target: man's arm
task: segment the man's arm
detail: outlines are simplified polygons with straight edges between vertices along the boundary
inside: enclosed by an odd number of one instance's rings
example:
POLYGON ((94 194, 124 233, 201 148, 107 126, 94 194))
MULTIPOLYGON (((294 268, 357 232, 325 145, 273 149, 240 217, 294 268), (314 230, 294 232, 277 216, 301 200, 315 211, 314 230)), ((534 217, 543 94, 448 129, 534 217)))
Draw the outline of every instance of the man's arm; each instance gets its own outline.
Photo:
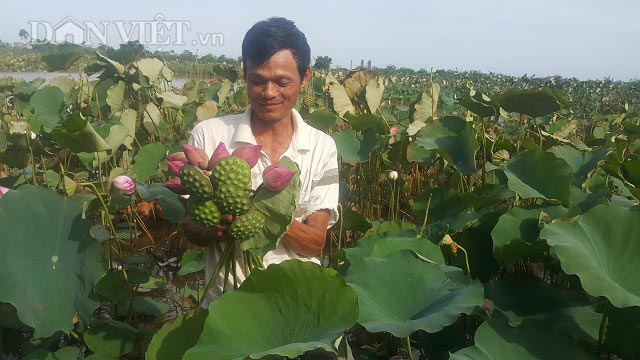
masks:
POLYGON ((308 216, 304 222, 293 221, 287 232, 282 239, 289 248, 296 253, 306 257, 313 257, 318 256, 325 246, 327 231, 330 218, 329 210, 323 209, 315 212, 308 216))

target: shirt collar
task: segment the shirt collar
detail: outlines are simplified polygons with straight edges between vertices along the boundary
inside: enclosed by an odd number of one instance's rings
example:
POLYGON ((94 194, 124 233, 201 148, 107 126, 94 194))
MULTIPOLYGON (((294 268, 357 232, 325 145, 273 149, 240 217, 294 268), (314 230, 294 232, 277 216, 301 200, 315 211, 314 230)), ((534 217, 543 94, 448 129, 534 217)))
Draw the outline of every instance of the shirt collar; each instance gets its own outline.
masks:
MULTIPOLYGON (((292 148, 297 151, 303 150, 304 151, 310 151, 311 149, 309 141, 310 140, 309 125, 305 123, 302 117, 296 109, 292 109, 292 113, 294 132, 292 142, 292 148)), ((239 122, 238 127, 233 136, 232 141, 235 142, 240 142, 254 145, 258 145, 251 129, 251 106, 249 105, 239 122)))

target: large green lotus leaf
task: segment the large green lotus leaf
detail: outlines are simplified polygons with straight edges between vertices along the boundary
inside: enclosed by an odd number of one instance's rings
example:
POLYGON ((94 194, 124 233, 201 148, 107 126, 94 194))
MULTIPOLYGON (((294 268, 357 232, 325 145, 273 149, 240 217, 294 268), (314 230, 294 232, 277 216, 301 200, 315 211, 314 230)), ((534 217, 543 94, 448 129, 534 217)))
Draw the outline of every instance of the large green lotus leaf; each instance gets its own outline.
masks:
POLYGON ((448 116, 428 122, 420 131, 416 140, 416 144, 427 150, 435 151, 445 156, 448 161, 459 171, 463 173, 468 174, 475 172, 475 153, 478 147, 478 143, 476 139, 476 133, 472 122, 468 122, 464 119, 454 116, 448 116))
POLYGON ((72 102, 72 97, 71 92, 75 89, 76 85, 76 80, 69 75, 62 75, 64 76, 59 76, 52 78, 48 82, 50 86, 54 86, 61 89, 65 95, 65 99, 66 103, 72 102))
POLYGON ((41 349, 37 349, 21 359, 25 360, 76 360, 82 355, 82 351, 79 347, 71 346, 65 346, 54 352, 47 352, 41 349))
POLYGON ((95 52, 98 59, 107 63, 110 65, 110 69, 114 72, 119 75, 123 75, 125 70, 125 66, 116 61, 110 59, 103 55, 99 52, 95 52))
POLYGON ((145 182, 153 175, 160 170, 160 165, 165 155, 167 149, 163 143, 159 142, 155 142, 142 146, 134 159, 134 163, 131 169, 133 173, 137 175, 136 181, 141 183, 145 182))
POLYGON ((286 188, 279 192, 270 190, 262 185, 256 190, 252 199, 252 207, 263 213, 268 220, 263 228, 251 238, 241 243, 241 249, 246 250, 251 249, 256 255, 263 255, 267 252, 276 248, 277 244, 284 235, 294 220, 300 192, 301 185, 300 178, 300 171, 296 163, 286 156, 279 161, 278 165, 285 167, 297 173, 286 188))
POLYGON ((170 360, 181 359, 185 352, 196 344, 204 328, 204 324, 208 314, 208 310, 200 308, 189 312, 186 314, 171 322, 164 324, 162 328, 155 334, 150 343, 145 354, 145 360, 170 360))
POLYGON ((69 115, 66 119, 61 129, 53 129, 52 135, 63 147, 68 148, 74 153, 87 152, 91 153, 110 150, 111 146, 101 137, 87 120, 80 113, 76 112, 69 115))
POLYGON ((465 348, 451 354, 450 360, 536 360, 569 359, 575 360, 590 359, 595 359, 595 356, 585 353, 568 335, 555 331, 545 321, 532 319, 526 321, 518 327, 509 327, 503 319, 493 319, 482 324, 477 330, 475 336, 475 346, 465 348))
POLYGON ((428 189, 418 195, 412 200, 411 205, 415 218, 419 223, 423 222, 428 204, 429 208, 427 224, 428 225, 441 223, 456 231, 460 231, 470 223, 476 220, 486 212, 491 210, 486 205, 494 205, 502 200, 497 197, 471 193, 459 194, 456 190, 439 187, 428 189))
POLYGON ((146 58, 135 61, 132 65, 136 67, 140 71, 141 75, 146 76, 150 82, 156 81, 161 74, 162 76, 162 71, 165 66, 161 59, 154 58, 146 58))
POLYGON ((355 109, 343 85, 339 83, 332 73, 329 71, 325 80, 332 100, 333 110, 340 116, 344 116, 347 112, 355 113, 355 109))
POLYGON ((539 241, 538 238, 540 231, 539 227, 541 214, 546 214, 552 218, 562 217, 566 215, 568 210, 561 206, 550 206, 552 207, 534 208, 529 209, 519 208, 511 208, 499 218, 498 222, 491 232, 494 248, 494 254, 499 261, 505 266, 511 266, 516 262, 523 259, 540 259, 544 253, 550 247, 543 241, 539 241))
POLYGON ((175 92, 166 91, 168 92, 162 92, 158 97, 162 98, 161 108, 170 108, 180 110, 184 104, 188 101, 188 97, 174 93, 175 92))
POLYGON ((38 132, 42 126, 47 133, 60 124, 61 115, 64 105, 64 93, 60 88, 53 86, 48 86, 34 92, 30 100, 30 105, 35 112, 35 116, 31 121, 31 128, 38 132))
POLYGON ((559 159, 563 159, 571 168, 573 172, 573 183, 580 187, 588 178, 590 173, 597 168, 599 162, 605 159, 606 154, 611 150, 608 148, 598 148, 588 152, 581 151, 567 145, 553 147, 550 151, 556 155, 559 159))
POLYGON ((357 131, 364 131, 368 129, 373 129, 379 134, 383 134, 388 133, 388 127, 382 117, 371 114, 365 114, 355 115, 348 113, 345 116, 351 126, 351 128, 357 131))
POLYGON ((630 209, 614 204, 596 206, 581 216, 564 221, 555 221, 544 226, 539 237, 546 240, 558 258, 564 271, 569 274, 578 276, 585 291, 592 296, 606 296, 615 307, 640 306, 640 274, 629 269, 630 264, 636 264, 640 253, 640 243, 637 236, 640 231, 640 212, 634 208, 630 209))
POLYGON ((537 277, 525 274, 515 274, 496 282, 489 282, 485 284, 485 297, 493 301, 496 306, 509 318, 513 321, 517 321, 521 318, 534 316, 558 310, 569 307, 582 306, 588 304, 588 300, 582 291, 571 291, 558 286, 554 286, 549 284, 537 277))
POLYGON ((638 358, 640 355, 640 329, 640 307, 630 307, 621 309, 615 308, 610 309, 605 340, 605 344, 612 347, 614 351, 623 355, 627 355, 623 358, 638 358))
POLYGON ((123 318, 127 318, 131 309, 134 314, 141 315, 145 317, 159 318, 169 311, 169 304, 165 302, 153 299, 149 297, 136 296, 132 305, 129 299, 121 303, 117 304, 117 315, 123 318))
POLYGON ((264 269, 255 269, 238 290, 224 294, 209 306, 210 313, 205 322, 205 328, 196 346, 188 350, 183 358, 185 360, 207 360, 258 359, 271 355, 276 355, 294 358, 310 350, 321 348, 330 352, 336 352, 334 345, 337 339, 348 329, 356 323, 358 316, 358 299, 356 294, 333 269, 325 269, 314 263, 295 260, 290 260, 277 264, 273 264, 264 269))
POLYGON ((541 198, 550 200, 554 199, 559 201, 565 205, 569 203, 570 191, 570 187, 572 179, 572 171, 565 161, 556 157, 553 153, 547 152, 540 150, 529 150, 511 159, 504 168, 504 172, 508 180, 508 185, 511 190, 517 193, 523 198, 541 198))
POLYGON ((640 188, 640 158, 635 158, 633 159, 629 159, 624 161, 620 170, 622 175, 626 180, 637 188, 640 188))
POLYGON ((340 207, 340 216, 341 222, 339 226, 345 230, 352 230, 359 231, 363 233, 367 232, 372 226, 371 224, 363 214, 354 210, 349 207, 340 207))
POLYGON ((362 100, 362 96, 365 88, 370 79, 377 75, 375 71, 362 70, 353 72, 348 73, 343 80, 344 87, 349 97, 350 98, 357 101, 362 100))
POLYGON ((111 112, 112 114, 118 111, 122 106, 124 101, 124 97, 126 88, 126 83, 123 81, 119 81, 107 90, 106 102, 111 108, 111 112))
POLYGON ((359 239, 356 247, 344 250, 348 260, 353 261, 357 259, 367 257, 384 258, 392 253, 403 250, 410 250, 423 257, 439 264, 444 264, 444 258, 439 246, 424 238, 410 237, 400 237, 396 236, 388 237, 382 237, 375 234, 359 239))
POLYGON ((145 129, 151 134, 155 134, 159 129, 161 125, 161 121, 163 117, 162 113, 154 103, 151 102, 146 105, 143 117, 142 123, 145 129))
POLYGON ((208 100, 214 100, 216 103, 221 104, 226 100, 233 86, 232 82, 225 78, 222 82, 217 82, 215 83, 207 89, 205 99, 208 100))
POLYGON ((98 303, 88 297, 101 275, 102 269, 102 247, 90 234, 91 224, 82 218, 86 196, 74 196, 65 198, 48 189, 29 185, 25 185, 6 194, 0 200, 0 230, 2 228, 0 260, 2 267, 0 274, 0 300, 14 305, 22 322, 35 329, 34 337, 38 338, 48 336, 57 331, 69 332, 73 327, 72 319, 77 312, 80 318, 87 320, 98 303))
POLYGON ((385 258, 377 258, 367 257, 354 259, 347 271, 345 279, 358 295, 360 314, 358 322, 371 332, 387 331, 398 337, 406 337, 421 329, 430 332, 436 332, 456 321, 460 313, 470 314, 484 299, 482 285, 478 282, 466 285, 458 281, 460 277, 465 278, 461 270, 454 267, 433 265, 422 260, 411 251, 403 250, 392 254, 385 258))
POLYGON ((498 110, 489 97, 482 93, 473 91, 473 93, 464 94, 462 98, 456 101, 461 105, 480 117, 491 117, 495 116, 498 112, 498 110))
POLYGON ((419 146, 414 142, 410 142, 407 146, 406 151, 406 157, 407 161, 411 162, 416 163, 421 166, 428 166, 431 164, 431 160, 433 156, 433 152, 425 149, 423 147, 419 146))
POLYGON ((335 123, 340 121, 339 117, 333 113, 327 110, 317 110, 304 117, 305 122, 315 128, 324 132, 327 132, 335 123))
POLYGON ((134 344, 138 331, 129 324, 109 319, 107 320, 93 321, 87 331, 83 335, 84 340, 91 351, 105 355, 116 357, 123 355, 129 352, 133 349, 134 344))
POLYGON ((399 233, 411 233, 414 235, 418 235, 418 230, 415 224, 411 222, 405 221, 382 221, 384 222, 374 223, 374 229, 370 230, 379 235, 384 237, 396 235, 399 233))
POLYGON ((495 97, 494 98, 502 108, 509 112, 515 112, 527 115, 533 117, 538 117, 548 115, 562 109, 565 104, 569 105, 561 96, 561 94, 557 94, 549 89, 529 89, 525 90, 509 90, 495 97))
POLYGON ((180 223, 184 220, 186 213, 181 201, 177 194, 174 193, 160 184, 150 184, 148 185, 137 185, 137 192, 141 199, 147 201, 151 201, 156 200, 161 205, 167 220, 173 223, 180 223))
POLYGON ((129 285, 122 271, 116 271, 112 272, 109 272, 102 277, 97 283, 94 290, 96 295, 102 300, 109 300, 113 302, 122 301, 130 297, 130 292, 129 285))
POLYGON ((412 118, 414 123, 426 123, 429 118, 435 118, 437 115, 437 109, 438 101, 440 90, 440 85, 435 83, 430 87, 432 88, 426 90, 422 93, 420 98, 418 102, 412 106, 412 111, 413 109, 412 118))
POLYGON ((348 129, 334 134, 333 138, 336 143, 338 153, 344 162, 345 162, 355 165, 369 160, 372 152, 376 150, 381 144, 378 133, 373 129, 368 129, 364 131, 362 135, 357 135, 354 130, 348 129))
POLYGON ((368 108, 371 113, 375 113, 378 109, 381 103, 385 87, 384 80, 382 76, 378 76, 369 80, 365 88, 365 97, 368 108))
MULTIPOLYGON (((493 245, 491 236, 491 232, 497 223, 501 213, 493 211, 483 215, 469 227, 458 233, 452 235, 453 240, 465 249, 468 255, 468 260, 472 278, 479 279, 483 282, 490 281, 491 277, 499 268, 498 264, 493 255, 493 245)), ((443 247, 445 253, 445 257, 449 264, 457 266, 461 268, 466 268, 465 256, 462 250, 453 255, 448 247, 443 247)))
POLYGON ((547 322, 554 330, 569 334, 573 338, 579 341, 593 345, 597 344, 599 336, 600 326, 603 315, 595 311, 593 306, 587 305, 585 306, 579 306, 563 308, 558 310, 536 316, 537 319, 541 319, 547 322))

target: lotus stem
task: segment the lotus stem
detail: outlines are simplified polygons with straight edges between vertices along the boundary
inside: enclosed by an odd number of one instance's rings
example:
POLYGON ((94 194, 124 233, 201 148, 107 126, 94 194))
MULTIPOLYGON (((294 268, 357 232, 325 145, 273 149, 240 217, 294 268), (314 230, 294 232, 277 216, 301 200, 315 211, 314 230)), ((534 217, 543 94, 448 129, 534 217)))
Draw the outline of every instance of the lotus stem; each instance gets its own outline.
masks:
MULTIPOLYGON (((104 211, 106 215, 106 221, 112 233, 113 238, 116 238, 117 234, 115 227, 109 213, 108 207, 105 202, 101 194, 93 183, 81 183, 78 185, 90 187, 99 200, 104 211)), ((109 244, 108 248, 109 268, 113 268, 112 259, 111 245, 109 244)), ((119 243, 116 239, 116 242, 119 247, 119 243)))
POLYGON ((471 281, 470 268, 469 262, 468 259, 468 255, 467 251, 463 247, 458 244, 457 243, 457 248, 461 250, 464 254, 465 258, 465 263, 467 274, 469 281, 471 281))
POLYGON ((426 208, 423 222, 420 233, 419 232, 419 237, 423 237, 424 236, 424 232, 427 224, 428 216, 429 212, 430 204, 432 197, 432 193, 429 197, 426 208))
POLYGON ((608 318, 610 305, 609 307, 609 301, 605 300, 602 319, 601 320, 599 328, 599 334, 597 346, 598 352, 599 354, 601 348, 604 344, 605 336, 605 331, 606 325, 608 318))
MULTIPOLYGON (((234 290, 238 288, 236 263, 235 265, 236 259, 235 242, 231 242, 228 246, 232 247, 231 254, 227 267, 231 267, 231 272, 233 279, 233 284, 234 290)), ((225 281, 227 280, 226 278, 225 281)))
POLYGON ((229 255, 231 251, 232 246, 227 246, 224 251, 214 270, 210 279, 207 285, 204 290, 203 294, 196 307, 201 307, 203 303, 206 298, 208 293, 213 286, 223 266, 227 261, 229 255))
POLYGON ((338 205, 340 212, 341 216, 340 217, 340 225, 338 237, 338 250, 341 250, 342 248, 342 236, 343 232, 344 214, 344 210, 342 206, 343 205, 339 203, 338 205))
POLYGON ((410 337, 408 336, 407 335, 406 340, 407 350, 409 359, 412 360, 414 360, 412 352, 412 350, 410 342, 410 337))

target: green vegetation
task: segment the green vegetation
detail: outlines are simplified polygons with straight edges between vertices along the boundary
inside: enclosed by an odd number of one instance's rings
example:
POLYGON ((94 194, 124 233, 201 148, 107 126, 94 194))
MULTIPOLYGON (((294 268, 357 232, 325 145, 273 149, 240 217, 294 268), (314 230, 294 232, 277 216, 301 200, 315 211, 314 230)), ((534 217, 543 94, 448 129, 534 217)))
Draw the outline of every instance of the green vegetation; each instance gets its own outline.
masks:
MULTIPOLYGON (((23 354, 25 359, 240 359, 278 356, 308 358, 330 353, 362 359, 399 357, 434 359, 534 359, 618 357, 639 358, 640 278, 635 268, 640 249, 637 243, 640 190, 640 83, 523 77, 444 71, 317 69, 296 106, 309 123, 333 136, 340 156, 340 221, 332 228, 321 258, 326 267, 294 260, 262 269, 257 263, 248 279, 235 291, 227 292, 206 311, 197 307, 204 299, 204 251, 185 241, 181 224, 186 212, 179 197, 161 184, 175 177, 164 161, 167 155, 180 151, 195 123, 210 117, 243 112, 247 108, 246 87, 236 62, 218 57, 209 64, 189 53, 158 59, 130 44, 94 54, 75 47, 59 48, 40 58, 48 69, 82 72, 82 76, 32 80, 0 79, 3 118, 0 127, 0 230, 0 264, 0 354, 23 354), (190 79, 178 89, 171 85, 182 61, 195 67, 185 72, 190 79), (135 190, 129 196, 115 179, 123 174, 135 180, 135 190)), ((292 223, 287 210, 244 244, 258 254, 265 244, 273 245, 292 223)), ((295 203, 263 194, 253 197, 257 207, 285 209, 295 203)))

